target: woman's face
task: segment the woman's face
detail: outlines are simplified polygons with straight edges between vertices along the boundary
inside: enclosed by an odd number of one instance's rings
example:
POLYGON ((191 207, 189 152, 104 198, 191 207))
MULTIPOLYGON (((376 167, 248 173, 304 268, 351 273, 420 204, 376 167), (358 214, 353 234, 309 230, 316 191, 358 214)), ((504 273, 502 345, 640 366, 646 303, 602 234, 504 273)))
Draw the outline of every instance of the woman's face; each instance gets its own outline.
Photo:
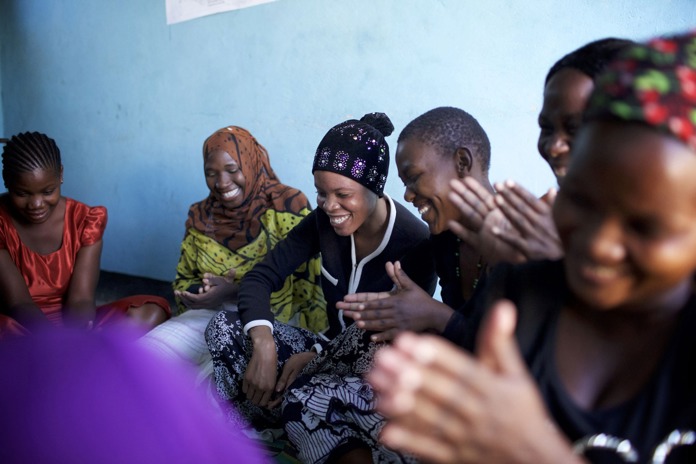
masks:
POLYGON ((458 220, 461 214, 457 207, 448 199, 451 179, 460 178, 454 153, 448 157, 439 153, 436 147, 422 142, 416 139, 405 139, 398 144, 395 158, 399 176, 405 187, 404 199, 416 207, 423 220, 427 223, 432 234, 439 234, 448 229, 448 220, 458 220))
POLYGON ((11 184, 7 186, 10 201, 19 221, 28 224, 40 224, 45 222, 50 218, 61 198, 61 189, 62 173, 57 173, 52 169, 37 168, 33 171, 19 174, 13 180, 11 184))
POLYGON ((369 220, 376 209, 379 198, 376 194, 357 182, 345 176, 332 172, 317 170, 314 174, 314 180, 317 193, 317 204, 329 217, 331 225, 339 236, 349 236, 357 231, 369 220))
POLYGON ((218 149, 207 154, 204 164, 204 168, 206 183, 211 193, 225 208, 234 209, 240 206, 246 197, 244 189, 246 184, 246 180, 239 164, 229 153, 218 149))
POLYGON ((582 114, 590 94, 594 86, 592 79, 585 74, 575 69, 565 68, 556 73, 548 82, 544 90, 543 106, 538 118, 540 129, 538 144, 539 153, 550 166, 558 181, 565 175, 569 161, 570 151, 574 137, 582 121, 582 114))
POLYGON ((666 301, 678 285, 689 281, 696 267, 696 155, 683 143, 648 128, 633 124, 610 122, 593 122, 582 129, 576 139, 572 163, 563 181, 553 208, 553 214, 565 251, 565 272, 570 289, 579 300, 592 307, 600 309, 649 307, 659 301, 666 301))

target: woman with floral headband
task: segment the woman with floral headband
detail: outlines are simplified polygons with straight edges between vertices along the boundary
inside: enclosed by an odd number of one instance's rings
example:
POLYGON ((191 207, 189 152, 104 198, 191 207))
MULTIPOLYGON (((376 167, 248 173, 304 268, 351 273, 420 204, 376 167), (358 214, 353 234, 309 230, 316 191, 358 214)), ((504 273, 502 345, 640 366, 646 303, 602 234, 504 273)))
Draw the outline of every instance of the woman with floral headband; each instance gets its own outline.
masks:
POLYGON ((694 462, 696 435, 696 377, 693 372, 696 349, 696 295, 694 287, 696 260, 696 31, 627 48, 598 80, 575 143, 570 167, 562 182, 552 213, 566 253, 562 260, 499 266, 472 302, 473 317, 461 345, 477 354, 462 352, 440 339, 406 334, 383 351, 368 379, 381 393, 380 409, 390 420, 381 437, 386 445, 413 452, 433 462, 509 462, 524 463, 627 462, 694 462))
MULTIPOLYGON (((494 184, 496 192, 492 193, 471 178, 453 184, 452 201, 459 205, 464 215, 469 218, 469 224, 452 223, 451 227, 464 240, 481 250, 491 265, 501 261, 516 262, 543 259, 556 259, 562 255, 561 243, 551 216, 551 209, 557 189, 550 189, 540 200, 517 182, 511 180, 494 184)), ((596 78, 619 53, 634 42, 625 39, 603 38, 586 44, 562 57, 549 69, 544 82, 543 103, 538 119, 540 130, 537 147, 540 155, 548 164, 559 183, 565 175, 570 159, 574 138, 582 121, 582 115, 596 78)))
POLYGON ((219 394, 234 406, 229 418, 242 425, 252 424, 258 427, 277 423, 283 402, 284 425, 303 462, 338 462, 342 459, 370 459, 384 455, 394 460, 400 458, 377 444, 376 435, 382 418, 369 408, 373 392, 361 377, 371 366, 374 354, 381 344, 370 343, 370 335, 342 316, 335 306, 347 293, 390 290, 394 285, 384 269, 387 262, 401 260, 415 282, 432 294, 435 284, 435 273, 428 252, 428 230, 421 221, 383 192, 389 166, 389 150, 385 139, 394 129, 388 117, 380 113, 371 113, 359 120, 348 120, 330 129, 317 147, 312 169, 319 207, 297 225, 243 280, 239 292, 239 313, 221 312, 209 324, 206 335, 215 366, 214 372, 219 394), (323 334, 316 334, 279 323, 269 309, 269 295, 299 263, 320 251, 322 261, 322 286, 327 303, 329 329, 323 334))

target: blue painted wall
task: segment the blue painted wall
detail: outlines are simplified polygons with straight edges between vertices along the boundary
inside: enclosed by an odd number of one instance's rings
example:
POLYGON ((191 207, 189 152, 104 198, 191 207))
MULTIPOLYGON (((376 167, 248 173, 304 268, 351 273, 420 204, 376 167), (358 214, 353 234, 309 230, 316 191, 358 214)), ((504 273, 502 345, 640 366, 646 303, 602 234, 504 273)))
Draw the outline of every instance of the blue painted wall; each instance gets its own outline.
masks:
MULTIPOLYGON (((591 40, 609 35, 639 39, 696 26, 695 0, 537 0, 530 2, 511 0, 285 0, 169 26, 165 23, 165 0, 132 0, 80 2, 67 0, 0 0, 0 78, 2 104, 0 126, 6 136, 23 130, 40 130, 54 137, 63 151, 65 170, 64 194, 88 203, 108 206, 110 216, 102 263, 103 269, 165 279, 173 278, 188 205, 206 196, 200 151, 203 140, 217 128, 233 123, 247 128, 268 148, 274 167, 283 181, 301 188, 315 202, 310 163, 317 144, 329 126, 374 110, 390 114, 397 132, 388 139, 394 148, 399 130, 414 117, 438 105, 460 106, 478 118, 489 134, 493 145, 492 179, 516 178, 540 195, 555 181, 536 151, 537 118, 545 73, 556 58, 591 40)), ((387 192, 400 200, 403 190, 395 174, 388 182, 387 192)))

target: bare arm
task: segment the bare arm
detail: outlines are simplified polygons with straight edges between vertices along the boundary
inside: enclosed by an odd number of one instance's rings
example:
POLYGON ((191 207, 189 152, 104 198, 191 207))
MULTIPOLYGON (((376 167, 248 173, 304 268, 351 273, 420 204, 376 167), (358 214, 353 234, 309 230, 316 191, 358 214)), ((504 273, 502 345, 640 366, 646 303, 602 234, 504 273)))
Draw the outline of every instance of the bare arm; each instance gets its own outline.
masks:
POLYGON ((4 249, 0 249, 0 269, 2 269, 2 273, 0 273, 0 293, 3 299, 3 304, 0 306, 5 314, 14 319, 27 328, 50 325, 50 323, 41 310, 34 302, 24 279, 19 270, 12 260, 8 251, 4 249))
POLYGON ((77 253, 75 265, 65 300, 64 314, 66 323, 79 326, 87 326, 89 322, 94 320, 96 310, 95 295, 100 273, 100 259, 104 241, 100 240, 92 245, 82 247, 77 253))

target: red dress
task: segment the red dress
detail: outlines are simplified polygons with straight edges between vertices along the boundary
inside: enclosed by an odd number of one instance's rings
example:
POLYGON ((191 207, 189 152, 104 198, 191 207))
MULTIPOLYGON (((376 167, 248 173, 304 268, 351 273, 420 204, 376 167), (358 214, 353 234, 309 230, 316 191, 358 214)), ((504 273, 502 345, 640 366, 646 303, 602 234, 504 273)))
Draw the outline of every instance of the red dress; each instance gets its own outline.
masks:
MULTIPOLYGON (((37 253, 22 243, 5 203, 0 201, 0 249, 6 249, 22 275, 34 302, 38 305, 50 321, 57 325, 62 325, 62 310, 64 299, 69 287, 78 252, 84 246, 90 246, 102 239, 107 221, 107 210, 104 206, 91 207, 67 197, 66 201, 63 236, 61 247, 54 252, 44 255, 37 253)), ((124 314, 129 307, 137 307, 148 302, 157 304, 170 313, 169 305, 166 299, 155 296, 141 295, 122 299, 97 309, 97 325, 115 318, 115 313, 124 314)), ((19 323, 0 314, 0 318, 9 319, 9 321, 0 321, 0 336, 4 328, 17 327, 19 323)))

